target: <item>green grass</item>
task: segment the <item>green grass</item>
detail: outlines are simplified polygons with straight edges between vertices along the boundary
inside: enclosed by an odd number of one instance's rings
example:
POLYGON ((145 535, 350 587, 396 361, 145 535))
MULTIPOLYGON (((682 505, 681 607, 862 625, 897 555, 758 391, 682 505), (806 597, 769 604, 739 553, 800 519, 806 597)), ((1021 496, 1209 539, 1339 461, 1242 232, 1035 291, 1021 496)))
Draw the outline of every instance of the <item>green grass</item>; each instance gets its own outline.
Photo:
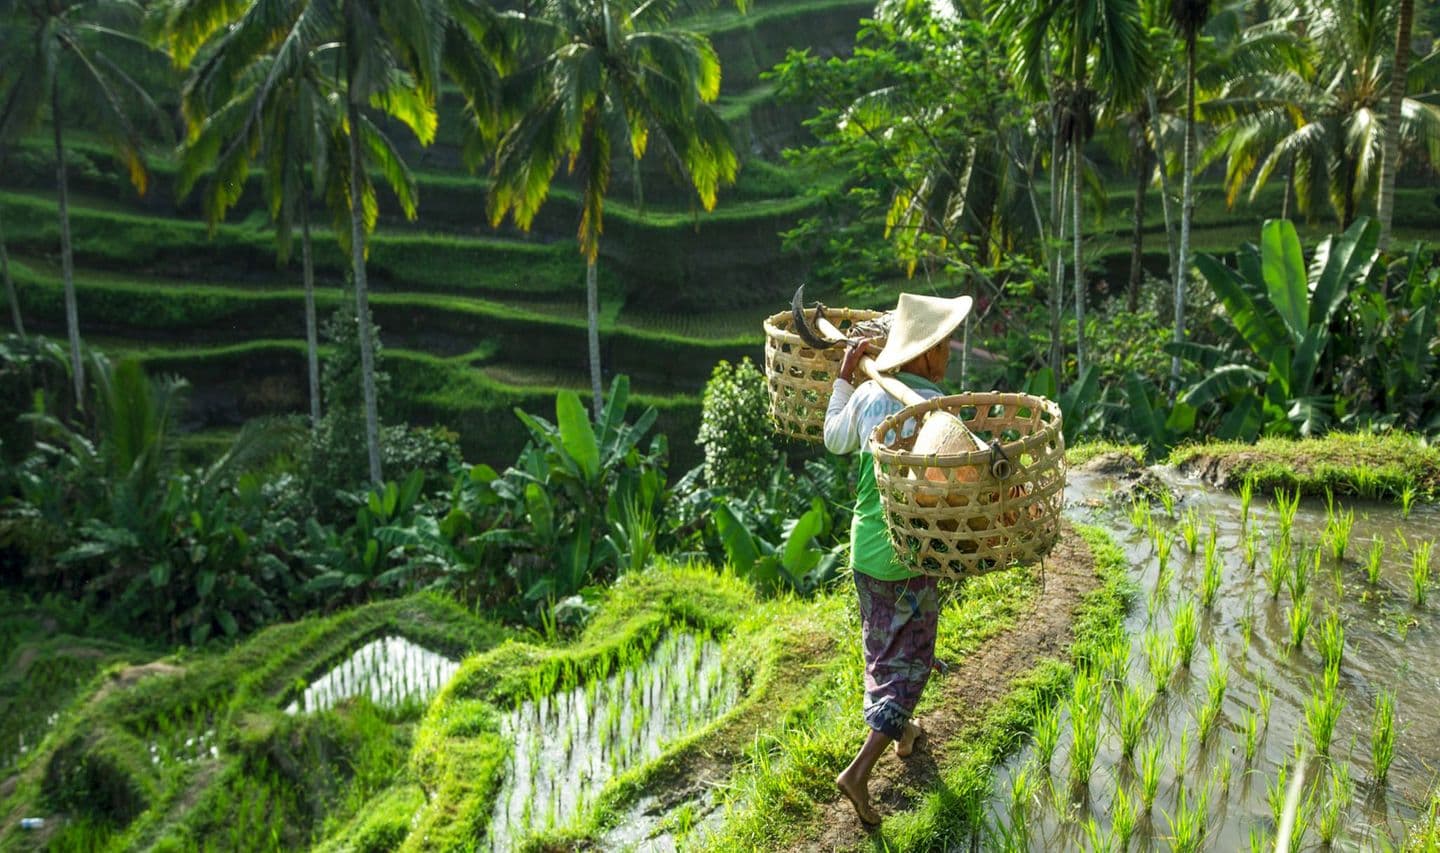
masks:
MULTIPOLYGON (((825 667, 824 688, 780 731, 758 735, 748 765, 733 779, 729 788, 727 820, 704 845, 715 850, 771 848, 813 836, 819 828, 817 804, 834 799, 833 777, 849 761, 866 730, 861 717, 861 658, 854 626, 840 656, 825 667)), ((989 794, 993 765, 1012 751, 1070 684, 1072 665, 1052 659, 1016 679, 1009 694, 988 711, 983 721, 949 744, 931 746, 941 761, 942 780, 913 811, 887 818, 876 844, 890 849, 936 849, 960 842, 973 827, 973 806, 989 794)), ((963 599, 942 611, 937 653, 961 659, 1016 621, 1037 591, 1030 574, 1015 569, 968 582, 963 599)), ((1101 656, 1123 616, 1131 592, 1122 554, 1099 529, 1082 528, 1106 585, 1084 601, 1074 631, 1071 659, 1085 665, 1101 656)), ((933 680, 921 704, 920 714, 939 700, 939 686, 933 680)))
POLYGON ((1071 467, 1081 467, 1099 456, 1114 453, 1133 460, 1137 465, 1143 467, 1146 463, 1144 447, 1136 444, 1125 444, 1103 440, 1088 440, 1074 446, 1066 448, 1065 456, 1067 465, 1071 467))
POLYGON ((1054 702, 1068 688, 1076 668, 1090 668, 1104 656, 1123 620, 1134 591, 1124 553, 1101 528, 1077 527, 1093 552, 1097 571, 1103 579, 1103 586, 1084 597, 1072 632, 1074 639, 1069 648, 1069 661, 1049 659, 1018 679, 1009 693, 988 712, 981 724, 965 733, 947 748, 941 767, 942 781, 914 810, 887 819, 881 830, 881 842, 887 849, 908 850, 949 848, 964 845, 979 828, 975 821, 991 791, 993 768, 1020 746, 1041 711, 1054 702))
POLYGON ((612 779, 601 791, 597 808, 555 836, 573 842, 597 836, 620 819, 641 794, 685 781, 687 768, 718 757, 738 758, 755 730, 773 726, 786 717, 824 671, 813 664, 828 657, 844 617, 836 596, 813 603, 791 598, 760 601, 747 581, 707 568, 662 565, 647 572, 626 576, 607 592, 594 620, 576 642, 562 647, 513 643, 467 661, 430 709, 418 733, 410 764, 428 799, 403 849, 448 849, 468 838, 483 837, 500 784, 499 771, 508 747, 498 733, 498 715, 525 700, 554 693, 619 671, 625 662, 643 658, 665 632, 686 627, 712 633, 721 641, 726 665, 748 689, 733 709, 667 748, 657 759, 612 779))
MULTIPOLYGON (((453 656, 495 645, 511 633, 469 614, 447 599, 423 594, 267 628, 227 652, 197 652, 162 660, 152 676, 142 678, 116 664, 95 685, 101 689, 58 723, 41 748, 23 763, 16 786, 0 803, 0 815, 68 813, 76 832, 85 835, 98 849, 191 848, 196 840, 239 829, 262 834, 241 835, 250 844, 284 848, 304 843, 329 820, 344 821, 403 764, 408 735, 400 720, 363 702, 313 717, 291 718, 279 711, 298 687, 366 641, 382 634, 401 634, 426 647, 453 656), (146 744, 208 728, 214 728, 221 758, 193 763, 151 763, 146 744)), ((13 821, 0 818, 0 848, 8 849, 22 838, 13 821)), ((135 664, 153 659, 152 653, 130 658, 135 664)))
POLYGON ((1397 432, 1381 435, 1333 433, 1322 438, 1297 440, 1265 437, 1255 443, 1219 442, 1186 445, 1171 452, 1168 462, 1182 467, 1218 458, 1228 470, 1227 483, 1236 488, 1246 477, 1253 478, 1256 487, 1266 494, 1278 488, 1297 489, 1304 495, 1320 496, 1327 492, 1398 501, 1407 487, 1414 487, 1428 500, 1440 495, 1440 448, 1425 445, 1418 437, 1397 432))

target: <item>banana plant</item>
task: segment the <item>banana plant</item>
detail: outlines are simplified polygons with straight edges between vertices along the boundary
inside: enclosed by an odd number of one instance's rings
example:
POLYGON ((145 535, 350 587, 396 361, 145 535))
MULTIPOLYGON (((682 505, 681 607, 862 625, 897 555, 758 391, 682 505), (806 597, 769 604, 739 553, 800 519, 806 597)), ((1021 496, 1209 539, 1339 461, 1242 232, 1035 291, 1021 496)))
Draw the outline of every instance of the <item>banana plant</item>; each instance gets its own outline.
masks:
POLYGON ((1355 295, 1353 315, 1357 330, 1355 351, 1342 382, 1357 390, 1358 405, 1349 419, 1357 426, 1399 427, 1431 435, 1440 434, 1440 326, 1437 322, 1437 312, 1440 308, 1440 267, 1435 266, 1435 256, 1418 245, 1407 255, 1393 260, 1389 272, 1390 286, 1385 289, 1369 288, 1355 295))
POLYGON ((516 409, 516 415, 531 433, 531 440, 513 465, 500 474, 485 466, 477 466, 456 489, 453 509, 440 523, 457 547, 468 553, 483 552, 483 563, 504 568, 480 580, 486 593, 512 605, 519 604, 527 617, 543 613, 545 603, 570 597, 607 572, 642 567, 655 550, 655 528, 666 486, 665 467, 666 445, 662 435, 652 439, 646 452, 640 444, 656 419, 655 409, 649 407, 632 422, 626 420, 629 398, 629 381, 623 376, 616 379, 598 421, 592 423, 575 392, 562 390, 557 396, 555 422, 516 409))
POLYGON ((1197 410, 1217 402, 1226 411, 1215 434, 1222 438, 1251 440, 1261 433, 1308 435, 1323 432, 1332 421, 1336 401, 1322 377, 1332 337, 1332 322, 1352 289, 1366 282, 1378 254, 1379 225, 1363 217, 1339 237, 1328 237, 1317 249, 1307 269, 1296 230, 1289 220, 1269 220, 1263 225, 1260 246, 1242 246, 1234 269, 1207 255, 1199 255, 1194 262, 1221 302, 1235 338, 1231 348, 1186 343, 1173 345, 1173 352, 1201 367, 1202 378, 1186 389, 1181 401, 1197 410))
POLYGON ((1100 385, 1100 373, 1095 364, 1086 366, 1075 382, 1071 383, 1063 392, 1059 392, 1054 372, 1049 366, 1042 368, 1030 376, 1025 385, 1025 392, 1057 401, 1062 413, 1062 434, 1067 445, 1073 445, 1080 437, 1099 434, 1105 425, 1107 412, 1111 405, 1108 400, 1108 390, 1100 385))
POLYGON ((827 549, 818 543, 831 537, 832 520, 823 500, 816 496, 807 512, 787 522, 779 542, 771 542, 754 534, 759 525, 738 505, 717 498, 712 515, 712 521, 732 569, 771 593, 786 589, 808 595, 833 577, 838 568, 846 546, 842 543, 827 549))
POLYGON ((305 591, 315 593, 339 590, 350 597, 363 598, 365 593, 381 587, 402 587, 422 567, 415 562, 432 559, 436 552, 447 553, 449 547, 435 518, 421 511, 420 498, 424 483, 424 471, 416 470, 401 483, 389 481, 371 490, 357 501, 354 524, 341 533, 321 525, 311 518, 307 530, 312 551, 316 553, 325 569, 307 582, 305 591))

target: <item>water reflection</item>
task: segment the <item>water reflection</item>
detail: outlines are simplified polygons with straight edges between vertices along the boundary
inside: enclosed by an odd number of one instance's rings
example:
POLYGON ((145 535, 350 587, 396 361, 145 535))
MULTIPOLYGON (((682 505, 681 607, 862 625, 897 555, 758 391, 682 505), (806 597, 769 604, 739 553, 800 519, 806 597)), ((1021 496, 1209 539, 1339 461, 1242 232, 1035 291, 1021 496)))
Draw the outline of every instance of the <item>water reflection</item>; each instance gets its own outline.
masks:
POLYGON ((392 707, 411 700, 425 701, 454 675, 460 664, 399 636, 388 636, 368 643, 358 649, 346 660, 313 682, 285 709, 287 713, 313 712, 330 708, 349 698, 364 695, 377 705, 392 707))

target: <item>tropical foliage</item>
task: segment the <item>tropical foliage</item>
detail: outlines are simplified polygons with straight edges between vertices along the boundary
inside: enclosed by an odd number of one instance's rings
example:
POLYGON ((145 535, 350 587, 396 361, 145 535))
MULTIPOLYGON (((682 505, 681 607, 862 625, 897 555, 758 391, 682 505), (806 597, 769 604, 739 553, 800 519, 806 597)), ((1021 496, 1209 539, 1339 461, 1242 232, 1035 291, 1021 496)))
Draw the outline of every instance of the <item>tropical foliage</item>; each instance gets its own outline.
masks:
POLYGON ((489 211, 492 225, 498 225, 508 213, 520 228, 528 230, 548 194, 553 177, 564 160, 579 185, 581 213, 577 233, 580 252, 586 262, 587 315, 592 405, 598 421, 602 399, 597 266, 605 205, 617 153, 627 151, 637 171, 654 138, 666 165, 681 175, 706 211, 714 208, 719 187, 734 180, 739 165, 726 126, 709 104, 719 96, 721 66, 713 48, 702 34, 671 28, 669 4, 612 0, 548 0, 536 14, 523 18, 523 36, 539 46, 537 59, 520 67, 511 84, 517 94, 510 108, 518 114, 496 143, 489 211))

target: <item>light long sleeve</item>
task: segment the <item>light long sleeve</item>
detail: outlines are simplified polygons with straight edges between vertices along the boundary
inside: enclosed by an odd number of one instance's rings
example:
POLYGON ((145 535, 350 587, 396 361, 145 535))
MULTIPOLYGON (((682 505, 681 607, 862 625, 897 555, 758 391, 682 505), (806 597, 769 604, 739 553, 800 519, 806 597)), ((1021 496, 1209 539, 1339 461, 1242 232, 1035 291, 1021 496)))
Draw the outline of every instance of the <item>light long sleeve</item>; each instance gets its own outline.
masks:
POLYGON ((851 405, 856 387, 844 379, 835 378, 832 388, 832 392, 827 406, 823 434, 825 446, 830 452, 843 455, 853 452, 861 445, 859 414, 856 406, 851 405))

